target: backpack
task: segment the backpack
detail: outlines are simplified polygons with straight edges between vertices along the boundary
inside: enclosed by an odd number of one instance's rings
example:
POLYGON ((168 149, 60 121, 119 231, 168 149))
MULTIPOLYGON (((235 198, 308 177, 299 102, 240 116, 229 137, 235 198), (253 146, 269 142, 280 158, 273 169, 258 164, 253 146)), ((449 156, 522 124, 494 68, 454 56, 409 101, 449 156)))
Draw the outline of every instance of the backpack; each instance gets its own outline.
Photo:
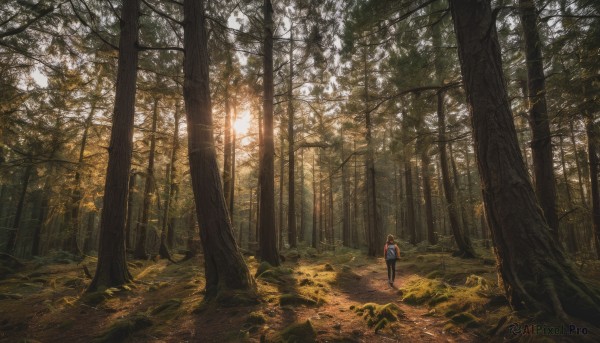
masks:
POLYGON ((386 260, 395 260, 397 256, 396 255, 396 251, 395 244, 389 244, 387 245, 386 260))

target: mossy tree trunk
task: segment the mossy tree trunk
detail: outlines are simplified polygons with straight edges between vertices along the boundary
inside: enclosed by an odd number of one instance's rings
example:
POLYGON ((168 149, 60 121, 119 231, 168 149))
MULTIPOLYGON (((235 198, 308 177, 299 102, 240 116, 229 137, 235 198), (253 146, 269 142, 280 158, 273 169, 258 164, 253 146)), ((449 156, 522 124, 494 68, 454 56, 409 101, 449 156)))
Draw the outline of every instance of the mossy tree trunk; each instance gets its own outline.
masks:
POLYGON ((508 299, 513 309, 526 309, 552 314, 565 321, 569 315, 591 322, 596 325, 600 324, 600 296, 598 291, 587 285, 551 235, 539 205, 520 151, 507 93, 501 62, 501 55, 490 1, 468 0, 452 0, 450 8, 453 18, 463 79, 470 111, 476 153, 487 220, 492 233, 500 277, 508 299))
POLYGON ((220 292, 235 290, 255 293, 256 285, 236 243, 223 191, 222 182, 219 170, 213 132, 212 109, 209 82, 208 36, 205 25, 204 0, 184 0, 184 47, 185 51, 184 68, 184 95, 187 119, 189 164, 196 210, 200 227, 200 235, 204 252, 206 283, 206 298, 210 299, 219 295, 220 292))

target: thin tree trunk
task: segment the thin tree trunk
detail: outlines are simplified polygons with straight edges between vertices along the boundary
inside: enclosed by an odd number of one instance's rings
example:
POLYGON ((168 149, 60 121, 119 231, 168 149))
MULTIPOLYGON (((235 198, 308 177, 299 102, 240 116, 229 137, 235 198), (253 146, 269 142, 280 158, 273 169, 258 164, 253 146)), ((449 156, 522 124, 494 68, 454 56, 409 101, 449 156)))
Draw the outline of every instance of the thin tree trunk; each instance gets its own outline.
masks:
POLYGON ((41 234, 48 211, 49 197, 50 192, 49 181, 47 180, 45 185, 38 195, 37 203, 37 211, 33 211, 36 220, 32 240, 32 250, 31 252, 32 256, 41 256, 41 249, 40 245, 41 239, 41 234))
POLYGON ((225 75, 223 82, 225 83, 224 98, 225 103, 224 106, 225 113, 224 126, 224 143, 223 150, 224 148, 223 158, 224 162, 222 175, 223 181, 223 190, 231 219, 233 222, 233 217, 231 214, 230 202, 231 204, 232 174, 232 125, 231 114, 230 93, 231 75, 233 71, 233 65, 231 51, 227 50, 227 57, 225 75))
POLYGON ((506 88, 501 62, 500 48, 495 27, 490 1, 468 0, 451 0, 450 4, 457 40, 462 74, 470 112, 476 153, 487 220, 492 232, 499 273, 510 304, 516 310, 525 308, 536 312, 540 311, 555 315, 566 323, 568 315, 589 321, 595 325, 600 324, 600 295, 587 285, 551 235, 539 206, 520 151, 506 88))
POLYGON ((299 239, 302 243, 305 239, 306 232, 305 209, 305 181, 304 158, 304 151, 302 148, 300 158, 301 158, 300 177, 300 186, 301 184, 300 193, 300 226, 299 239))
POLYGON ((600 189, 598 183, 598 179, 599 173, 598 169, 599 163, 597 143, 598 138, 597 129, 594 122, 593 115, 586 112, 584 112, 586 123, 586 128, 588 151, 588 159, 590 182, 590 190, 592 202, 592 221, 594 241, 598 260, 600 257, 600 189))
MULTIPOLYGON (((360 246, 358 230, 359 226, 358 223, 359 217, 358 212, 359 214, 358 193, 358 155, 354 155, 354 176, 353 207, 353 220, 354 224, 352 227, 352 238, 353 248, 358 249, 360 246)), ((356 151, 356 140, 353 143, 353 151, 356 151)))
POLYGON ((352 246, 351 226, 350 215, 350 206, 348 176, 347 168, 346 163, 346 158, 344 155, 344 137, 343 130, 341 134, 342 138, 341 146, 342 168, 342 208, 343 206, 342 213, 342 240, 343 246, 348 247, 352 246))
MULTIPOLYGON (((572 212, 574 207, 572 197, 567 171, 566 165, 566 161, 564 149, 564 138, 562 134, 560 136, 560 148, 561 162, 563 181, 565 185, 565 191, 567 198, 567 212, 572 212)), ((577 243, 577 239, 576 238, 574 224, 567 220, 566 228, 567 226, 567 236, 566 243, 569 253, 574 254, 578 251, 577 243)))
POLYGON ((428 242, 432 245, 437 244, 437 238, 435 234, 435 231, 433 219, 432 198, 431 193, 431 179, 429 167, 430 161, 428 149, 424 148, 421 154, 421 161, 423 170, 422 174, 423 180, 423 188, 425 204, 425 208, 427 231, 427 236, 428 242))
POLYGON ((11 255, 15 253, 16 247, 16 243, 19 235, 20 229, 20 225, 24 204, 25 199, 27 192, 28 185, 30 180, 33 166, 30 163, 25 169, 22 179, 21 184, 21 189, 17 203, 17 206, 13 222, 8 236, 6 248, 6 252, 11 255))
POLYGON ((369 108, 369 88, 366 46, 363 50, 363 64, 364 100, 365 112, 364 110, 366 128, 365 139, 367 147, 366 160, 366 184, 365 184, 367 199, 366 203, 367 229, 368 255, 373 257, 380 255, 380 243, 381 235, 378 221, 379 217, 376 197, 377 193, 376 188, 374 155, 372 139, 372 133, 371 112, 369 108))
POLYGON ((184 47, 185 51, 184 66, 184 95, 188 134, 188 152, 192 185, 201 238, 204 254, 206 285, 206 300, 215 297, 219 300, 228 301, 231 296, 230 291, 240 291, 255 294, 256 285, 236 243, 223 192, 222 182, 219 170, 213 132, 213 123, 209 81, 208 36, 205 25, 204 1, 184 0, 184 47))
POLYGON ((283 131, 284 127, 283 122, 283 118, 281 118, 280 127, 280 150, 279 183, 279 212, 278 219, 279 225, 278 244, 279 250, 282 250, 284 245, 284 205, 283 201, 284 197, 284 181, 285 157, 284 150, 285 152, 283 131))
POLYGON ((125 246, 124 230, 127 210, 128 186, 133 146, 133 127, 134 121, 138 55, 138 36, 139 0, 124 0, 120 22, 121 31, 120 36, 118 66, 115 97, 108 162, 104 192, 102 213, 100 223, 100 231, 98 261, 95 275, 87 291, 94 291, 101 287, 110 287, 119 286, 131 281, 132 277, 127 268, 125 246))
POLYGON ((294 118, 293 95, 293 78, 294 74, 293 65, 293 52, 294 48, 293 29, 293 24, 292 22, 290 37, 289 66, 288 91, 287 97, 288 105, 287 111, 288 113, 288 242, 291 248, 296 248, 297 242, 295 200, 295 157, 294 118))
POLYGON ((459 215, 458 204, 456 204, 454 190, 452 186, 448 166, 448 157, 446 151, 446 136, 445 131, 446 125, 445 121, 444 100, 444 95, 443 91, 439 91, 437 96, 438 102, 437 108, 438 122, 438 146, 440 158, 441 174, 445 197, 447 205, 450 224, 453 234, 459 250, 458 253, 461 257, 468 258, 473 258, 475 254, 469 238, 464 232, 459 221, 459 215))
POLYGON ((154 100, 150 135, 150 139, 148 163, 146 170, 144 190, 143 196, 142 215, 141 221, 137 232, 137 236, 134 254, 134 257, 138 259, 148 259, 147 244, 148 225, 150 217, 150 207, 153 201, 154 186, 155 182, 154 177, 154 164, 156 144, 156 131, 158 116, 158 106, 159 100, 156 96, 154 100))
MULTIPOLYGON (((132 214, 135 195, 134 188, 135 190, 137 173, 135 170, 132 170, 129 176, 128 194, 127 209, 127 214, 126 219, 125 230, 126 250, 132 250, 132 230, 131 230, 133 218, 132 214)), ((136 226, 137 229, 137 223, 136 226)))
POLYGON ((317 188, 316 177, 315 166, 316 162, 315 160, 315 156, 313 153, 312 174, 313 196, 313 206, 312 227, 312 231, 311 246, 316 249, 318 247, 317 242, 318 244, 317 235, 317 216, 318 212, 317 195, 317 188))
POLYGON ((556 195, 550 126, 545 95, 545 79, 543 67, 542 45, 537 28, 537 11, 533 0, 519 0, 519 10, 523 33, 525 46, 527 73, 527 93, 529 118, 529 123, 532 133, 531 149, 532 153, 534 180, 535 191, 549 227, 554 237, 558 241, 559 237, 558 230, 558 217, 556 213, 556 195))
POLYGON ((413 188, 412 167, 411 160, 409 156, 405 156, 404 168, 405 180, 406 206, 407 213, 406 218, 406 225, 408 229, 409 233, 409 239, 410 243, 414 245, 417 243, 416 238, 416 223, 415 216, 414 199, 413 188))
POLYGON ((168 249, 172 249, 174 245, 175 227, 175 218, 172 214, 173 203, 177 203, 179 191, 179 186, 177 180, 177 161, 180 145, 179 139, 180 111, 180 103, 178 100, 175 106, 174 121, 174 128, 172 146, 170 163, 169 164, 169 168, 168 189, 164 215, 164 220, 167 224, 163 224, 163 231, 167 229, 166 238, 166 245, 168 249))

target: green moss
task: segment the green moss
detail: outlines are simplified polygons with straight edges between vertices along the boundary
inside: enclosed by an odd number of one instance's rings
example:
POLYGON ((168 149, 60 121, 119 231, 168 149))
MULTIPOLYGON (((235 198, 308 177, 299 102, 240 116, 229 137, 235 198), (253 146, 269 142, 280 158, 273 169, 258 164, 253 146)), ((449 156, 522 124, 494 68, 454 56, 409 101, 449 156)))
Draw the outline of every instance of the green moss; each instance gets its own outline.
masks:
POLYGON ((83 303, 90 306, 96 306, 103 302, 107 299, 107 295, 103 292, 91 292, 93 293, 88 293, 84 294, 82 298, 80 299, 82 303, 83 303))
POLYGON ((403 296, 402 301, 411 305, 419 305, 427 302, 435 298, 442 299, 440 296, 447 293, 447 286, 440 281, 421 278, 419 279, 415 279, 408 282, 406 286, 401 289, 403 296))
POLYGON ((266 317, 263 313, 255 311, 250 313, 246 321, 246 323, 259 325, 262 324, 266 323, 266 317))
POLYGON ((264 261, 262 262, 261 262, 257 269, 255 276, 258 277, 266 271, 273 268, 268 262, 264 261))
POLYGON ((116 322, 100 336, 96 338, 91 342, 96 343, 111 343, 122 342, 135 332, 151 326, 153 324, 151 320, 146 316, 142 314, 137 314, 132 316, 116 322))
POLYGON ((308 320, 302 323, 294 323, 287 327, 279 333, 275 337, 274 341, 278 342, 295 343, 307 343, 316 342, 317 333, 312 324, 310 320, 308 320))
POLYGON ((366 303, 361 307, 355 308, 355 311, 365 319, 369 327, 374 327, 376 333, 377 332, 387 326, 391 323, 399 321, 399 318, 404 316, 403 311, 396 304, 392 303, 381 305, 374 303, 366 303))
POLYGON ((318 302, 310 298, 297 294, 282 294, 279 302, 281 306, 288 306, 286 305, 295 306, 301 305, 312 306, 316 306, 318 302))

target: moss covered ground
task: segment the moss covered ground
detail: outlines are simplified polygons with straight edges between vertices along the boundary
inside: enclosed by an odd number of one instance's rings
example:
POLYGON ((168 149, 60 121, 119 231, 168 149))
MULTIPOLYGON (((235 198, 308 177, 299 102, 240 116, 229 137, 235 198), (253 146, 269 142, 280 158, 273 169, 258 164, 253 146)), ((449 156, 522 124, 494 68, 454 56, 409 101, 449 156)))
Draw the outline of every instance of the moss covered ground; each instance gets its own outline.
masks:
MULTIPOLYGON (((9 266, 0 278, 0 342, 364 342, 386 342, 390 341, 431 342, 532 341, 597 341, 597 329, 589 328, 586 336, 510 336, 515 323, 535 323, 549 326, 553 323, 535 319, 534 314, 518 313, 511 310, 499 285, 491 252, 478 246, 480 258, 467 260, 458 258, 440 249, 404 246, 394 287, 388 286, 385 264, 381 258, 368 258, 362 251, 344 248, 321 252, 308 248, 284 251, 287 261, 277 268, 259 262, 252 256, 244 256, 257 282, 259 301, 234 294, 226 295, 212 303, 203 303, 204 275, 202 256, 177 264, 163 260, 129 261, 129 268, 137 281, 124 287, 106 289, 90 294, 83 293, 90 281, 84 269, 94 272, 96 258, 89 257, 79 260, 62 253, 9 266)), ((594 283, 600 279, 600 266, 595 262, 586 262, 587 274, 594 283)))

